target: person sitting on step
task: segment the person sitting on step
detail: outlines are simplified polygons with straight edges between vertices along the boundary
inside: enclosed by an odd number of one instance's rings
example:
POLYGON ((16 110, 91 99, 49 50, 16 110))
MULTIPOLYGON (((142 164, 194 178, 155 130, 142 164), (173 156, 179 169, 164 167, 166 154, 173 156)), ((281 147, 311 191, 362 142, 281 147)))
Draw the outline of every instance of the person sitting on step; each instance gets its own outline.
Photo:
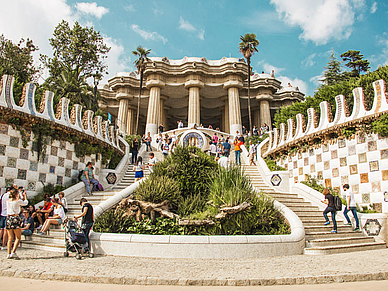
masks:
POLYGON ((60 203, 59 205, 59 198, 53 198, 52 201, 51 201, 54 206, 54 214, 52 217, 48 217, 45 221, 42 228, 40 232, 38 232, 38 235, 42 235, 46 233, 45 232, 49 230, 51 224, 52 225, 60 225, 64 222, 65 218, 65 214, 64 209, 60 203))

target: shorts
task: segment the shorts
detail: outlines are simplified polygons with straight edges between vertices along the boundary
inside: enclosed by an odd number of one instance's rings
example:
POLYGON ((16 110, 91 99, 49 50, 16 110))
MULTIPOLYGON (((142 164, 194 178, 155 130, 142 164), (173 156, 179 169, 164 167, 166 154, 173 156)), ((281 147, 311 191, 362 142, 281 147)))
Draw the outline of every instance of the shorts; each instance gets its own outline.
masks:
POLYGON ((8 216, 6 222, 6 228, 9 229, 18 229, 22 227, 23 223, 22 218, 19 216, 8 216))
POLYGON ((22 235, 27 236, 28 236, 32 235, 32 231, 29 229, 24 230, 22 231, 22 235))
POLYGON ((63 222, 61 218, 57 218, 56 220, 59 226, 60 225, 63 223, 63 222))
POLYGON ((7 217, 5 216, 0 216, 0 229, 5 229, 6 227, 6 221, 7 217))
POLYGON ((136 171, 135 174, 135 178, 143 178, 143 171, 136 171))

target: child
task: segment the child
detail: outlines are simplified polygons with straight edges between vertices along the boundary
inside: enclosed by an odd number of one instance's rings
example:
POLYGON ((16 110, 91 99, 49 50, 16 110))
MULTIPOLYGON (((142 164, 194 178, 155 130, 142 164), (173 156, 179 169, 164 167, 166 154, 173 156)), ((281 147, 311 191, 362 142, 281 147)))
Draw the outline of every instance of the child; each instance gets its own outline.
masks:
POLYGON ((136 182, 144 177, 144 173, 143 172, 145 167, 144 166, 142 161, 142 157, 138 157, 138 158, 135 165, 134 165, 133 169, 135 172, 135 178, 134 182, 136 182))

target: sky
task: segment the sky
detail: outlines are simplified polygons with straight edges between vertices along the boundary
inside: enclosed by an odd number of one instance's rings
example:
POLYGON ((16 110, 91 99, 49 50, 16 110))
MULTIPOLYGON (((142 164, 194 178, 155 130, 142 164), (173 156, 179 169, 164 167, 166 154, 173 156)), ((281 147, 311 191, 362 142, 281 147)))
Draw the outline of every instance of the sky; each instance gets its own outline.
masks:
POLYGON ((55 26, 63 19, 72 24, 77 21, 84 26, 92 26, 103 35, 105 41, 111 48, 107 61, 109 75, 100 83, 104 83, 117 72, 134 71, 132 51, 139 45, 151 49, 151 56, 167 57, 171 59, 180 59, 186 56, 206 57, 208 59, 220 59, 224 56, 241 58, 238 48, 240 35, 247 33, 255 33, 259 42, 258 51, 252 58, 252 68, 258 72, 269 72, 274 68, 276 78, 282 81, 284 86, 289 82, 308 95, 313 95, 332 50, 338 59, 342 53, 348 50, 359 50, 371 64, 371 70, 375 70, 380 65, 388 65, 388 1, 378 0, 211 0, 204 1, 186 0, 103 0, 99 1, 51 0, 0 0, 0 33, 17 43, 22 38, 30 38, 40 48, 39 52, 48 55, 53 54, 48 39, 52 37, 55 26))

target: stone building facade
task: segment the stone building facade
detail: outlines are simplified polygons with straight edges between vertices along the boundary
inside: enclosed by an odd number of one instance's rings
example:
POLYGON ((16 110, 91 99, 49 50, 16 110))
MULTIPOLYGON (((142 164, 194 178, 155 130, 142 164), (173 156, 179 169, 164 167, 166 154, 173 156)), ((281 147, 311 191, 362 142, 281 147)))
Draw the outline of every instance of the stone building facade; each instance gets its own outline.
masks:
MULTIPOLYGON (((171 60, 167 58, 154 57, 147 63, 144 75, 144 87, 142 91, 140 110, 139 133, 148 132, 155 135, 161 122, 166 130, 176 128, 177 120, 182 120, 186 126, 191 127, 195 124, 207 127, 211 124, 213 128, 219 127, 221 131, 234 134, 238 129, 241 133, 242 124, 248 125, 248 96, 247 65, 243 59, 231 58, 223 58, 219 60, 208 60, 204 58, 186 57, 180 60, 171 60)), ((136 120, 140 81, 138 76, 135 72, 128 73, 120 72, 109 80, 107 84, 99 88, 103 100, 100 105, 116 118, 116 122, 120 130, 128 134, 134 134, 136 120)), ((303 100, 304 94, 294 87, 282 88, 280 81, 276 79, 273 73, 264 73, 252 75, 250 93, 253 125, 259 126, 265 123, 271 127, 274 113, 282 106, 287 105, 293 102, 303 100)))

